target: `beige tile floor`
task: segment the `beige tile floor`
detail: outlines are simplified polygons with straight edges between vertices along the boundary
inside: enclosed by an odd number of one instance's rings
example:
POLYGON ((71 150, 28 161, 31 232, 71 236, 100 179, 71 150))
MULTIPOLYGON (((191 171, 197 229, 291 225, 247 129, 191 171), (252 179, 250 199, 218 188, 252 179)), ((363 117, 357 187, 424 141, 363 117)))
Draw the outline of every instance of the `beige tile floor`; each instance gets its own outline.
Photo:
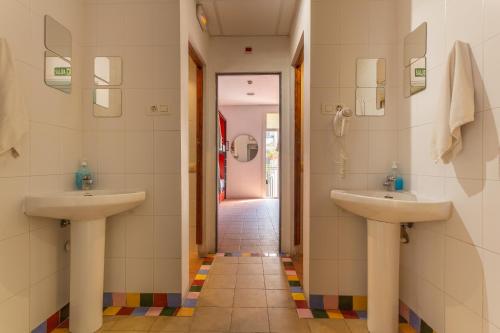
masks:
POLYGON ((254 253, 279 252, 279 247, 278 243, 279 237, 279 201, 276 199, 254 199, 252 200, 226 200, 220 203, 218 214, 218 252, 250 252, 254 253))
POLYGON ((172 317, 118 317, 106 318, 105 327, 98 333, 167 332, 204 332, 208 333, 239 332, 312 333, 367 333, 366 322, 362 320, 304 319, 298 318, 293 300, 289 291, 287 281, 279 258, 267 257, 216 257, 200 296, 194 317, 190 318, 172 317))

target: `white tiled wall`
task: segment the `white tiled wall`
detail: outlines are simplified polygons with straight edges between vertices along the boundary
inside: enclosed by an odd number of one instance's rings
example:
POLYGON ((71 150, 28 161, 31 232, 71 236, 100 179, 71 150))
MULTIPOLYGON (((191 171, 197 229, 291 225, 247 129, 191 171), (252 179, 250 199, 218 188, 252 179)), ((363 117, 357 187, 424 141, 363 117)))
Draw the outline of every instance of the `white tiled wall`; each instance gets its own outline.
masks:
POLYGON ((84 154, 97 176, 97 188, 141 188, 147 191, 146 202, 132 212, 113 217, 107 222, 107 236, 105 278, 105 292, 181 292, 181 247, 180 116, 179 0, 137 1, 124 0, 111 2, 87 1, 86 6, 85 71, 83 101, 84 123, 84 154), (119 118, 94 118, 92 114, 92 68, 94 56, 120 56, 123 60, 123 115, 119 118), (149 116, 145 114, 150 105, 168 105, 170 114, 166 116, 149 116))
POLYGON ((5 0, 0 2, 0 38, 6 38, 12 49, 21 90, 30 116, 30 132, 22 143, 20 159, 13 159, 8 153, 0 157, 0 332, 28 332, 46 319, 69 301, 69 259, 63 248, 64 243, 69 237, 69 229, 60 229, 58 221, 26 217, 23 212, 23 199, 27 194, 58 190, 68 190, 73 188, 73 173, 78 166, 82 148, 81 77, 83 20, 80 15, 83 9, 83 1, 47 1, 5 0), (44 85, 44 14, 49 14, 71 30, 73 39, 73 89, 70 96, 44 85))
POLYGON ((312 29, 310 136, 311 143, 310 214, 311 218, 310 293, 325 295, 366 295, 366 224, 364 220, 337 208, 328 195, 332 188, 348 188, 355 189, 380 188, 393 160, 397 160, 397 101, 397 97, 401 90, 398 71, 396 30, 396 1, 390 0, 371 1, 365 0, 312 0, 312 29), (350 124, 350 129, 345 139, 349 159, 346 166, 347 174, 344 180, 339 175, 339 140, 333 134, 332 117, 321 114, 322 104, 355 106, 355 78, 357 58, 385 58, 387 62, 387 104, 385 117, 355 117, 350 124))
POLYGON ((400 99, 398 114, 399 156, 407 179, 411 180, 411 188, 425 195, 452 199, 454 206, 453 214, 450 221, 417 225, 410 233, 411 243, 402 247, 401 284, 401 298, 416 311, 437 331, 447 333, 480 332, 487 333, 498 332, 500 325, 500 291, 497 286, 500 272, 499 222, 500 210, 498 203, 500 186, 499 167, 499 114, 500 69, 498 59, 500 52, 500 27, 498 23, 500 8, 497 0, 447 0, 425 1, 405 0, 398 2, 398 15, 399 19, 398 40, 400 45, 405 34, 423 22, 428 22, 428 86, 425 91, 408 99, 400 99), (429 155, 429 140, 437 100, 441 92, 444 63, 455 39, 470 43, 473 56, 476 96, 476 121, 464 128, 464 152, 449 166, 435 165, 429 155))

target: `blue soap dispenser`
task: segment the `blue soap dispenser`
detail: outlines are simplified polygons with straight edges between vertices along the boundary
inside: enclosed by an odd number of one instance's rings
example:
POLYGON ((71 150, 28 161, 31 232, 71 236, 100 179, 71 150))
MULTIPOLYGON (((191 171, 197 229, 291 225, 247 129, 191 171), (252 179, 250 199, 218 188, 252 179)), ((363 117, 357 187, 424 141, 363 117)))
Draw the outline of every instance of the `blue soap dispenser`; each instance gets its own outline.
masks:
POLYGON ((83 160, 81 163, 80 168, 76 171, 75 176, 75 184, 77 189, 80 190, 87 190, 83 187, 86 187, 84 183, 84 180, 91 180, 92 176, 86 160, 83 160))
POLYGON ((404 187, 404 181, 398 170, 398 165, 396 161, 393 161, 392 168, 392 176, 393 176, 395 180, 394 183, 394 187, 395 191, 403 191, 404 187))

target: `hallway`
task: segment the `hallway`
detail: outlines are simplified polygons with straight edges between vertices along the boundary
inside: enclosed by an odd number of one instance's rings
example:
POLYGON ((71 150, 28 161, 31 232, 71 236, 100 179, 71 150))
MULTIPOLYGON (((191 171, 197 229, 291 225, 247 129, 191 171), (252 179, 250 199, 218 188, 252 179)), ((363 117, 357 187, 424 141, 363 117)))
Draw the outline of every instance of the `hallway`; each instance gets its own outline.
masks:
POLYGON ((218 252, 259 253, 257 254, 274 253, 279 253, 279 199, 248 199, 246 200, 227 200, 223 201, 219 204, 218 223, 218 252))

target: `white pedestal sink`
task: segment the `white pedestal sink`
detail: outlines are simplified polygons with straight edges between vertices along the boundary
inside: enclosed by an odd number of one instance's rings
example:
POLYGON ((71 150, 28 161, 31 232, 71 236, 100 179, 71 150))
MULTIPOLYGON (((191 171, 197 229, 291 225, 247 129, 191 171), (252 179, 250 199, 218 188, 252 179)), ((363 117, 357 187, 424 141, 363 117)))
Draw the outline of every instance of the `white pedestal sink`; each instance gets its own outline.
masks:
POLYGON ((440 221, 448 219, 451 213, 451 202, 447 201, 426 200, 408 192, 356 191, 332 190, 331 197, 339 207, 367 219, 368 227, 368 329, 370 333, 398 333, 399 275, 400 233, 400 223, 440 221))
POLYGON ((29 196, 25 202, 25 211, 27 215, 59 219, 67 219, 71 221, 70 311, 70 332, 75 333, 92 333, 98 330, 102 325, 104 269, 105 223, 107 217, 129 210, 137 206, 145 200, 145 191, 76 191, 72 192, 53 193, 29 196))

